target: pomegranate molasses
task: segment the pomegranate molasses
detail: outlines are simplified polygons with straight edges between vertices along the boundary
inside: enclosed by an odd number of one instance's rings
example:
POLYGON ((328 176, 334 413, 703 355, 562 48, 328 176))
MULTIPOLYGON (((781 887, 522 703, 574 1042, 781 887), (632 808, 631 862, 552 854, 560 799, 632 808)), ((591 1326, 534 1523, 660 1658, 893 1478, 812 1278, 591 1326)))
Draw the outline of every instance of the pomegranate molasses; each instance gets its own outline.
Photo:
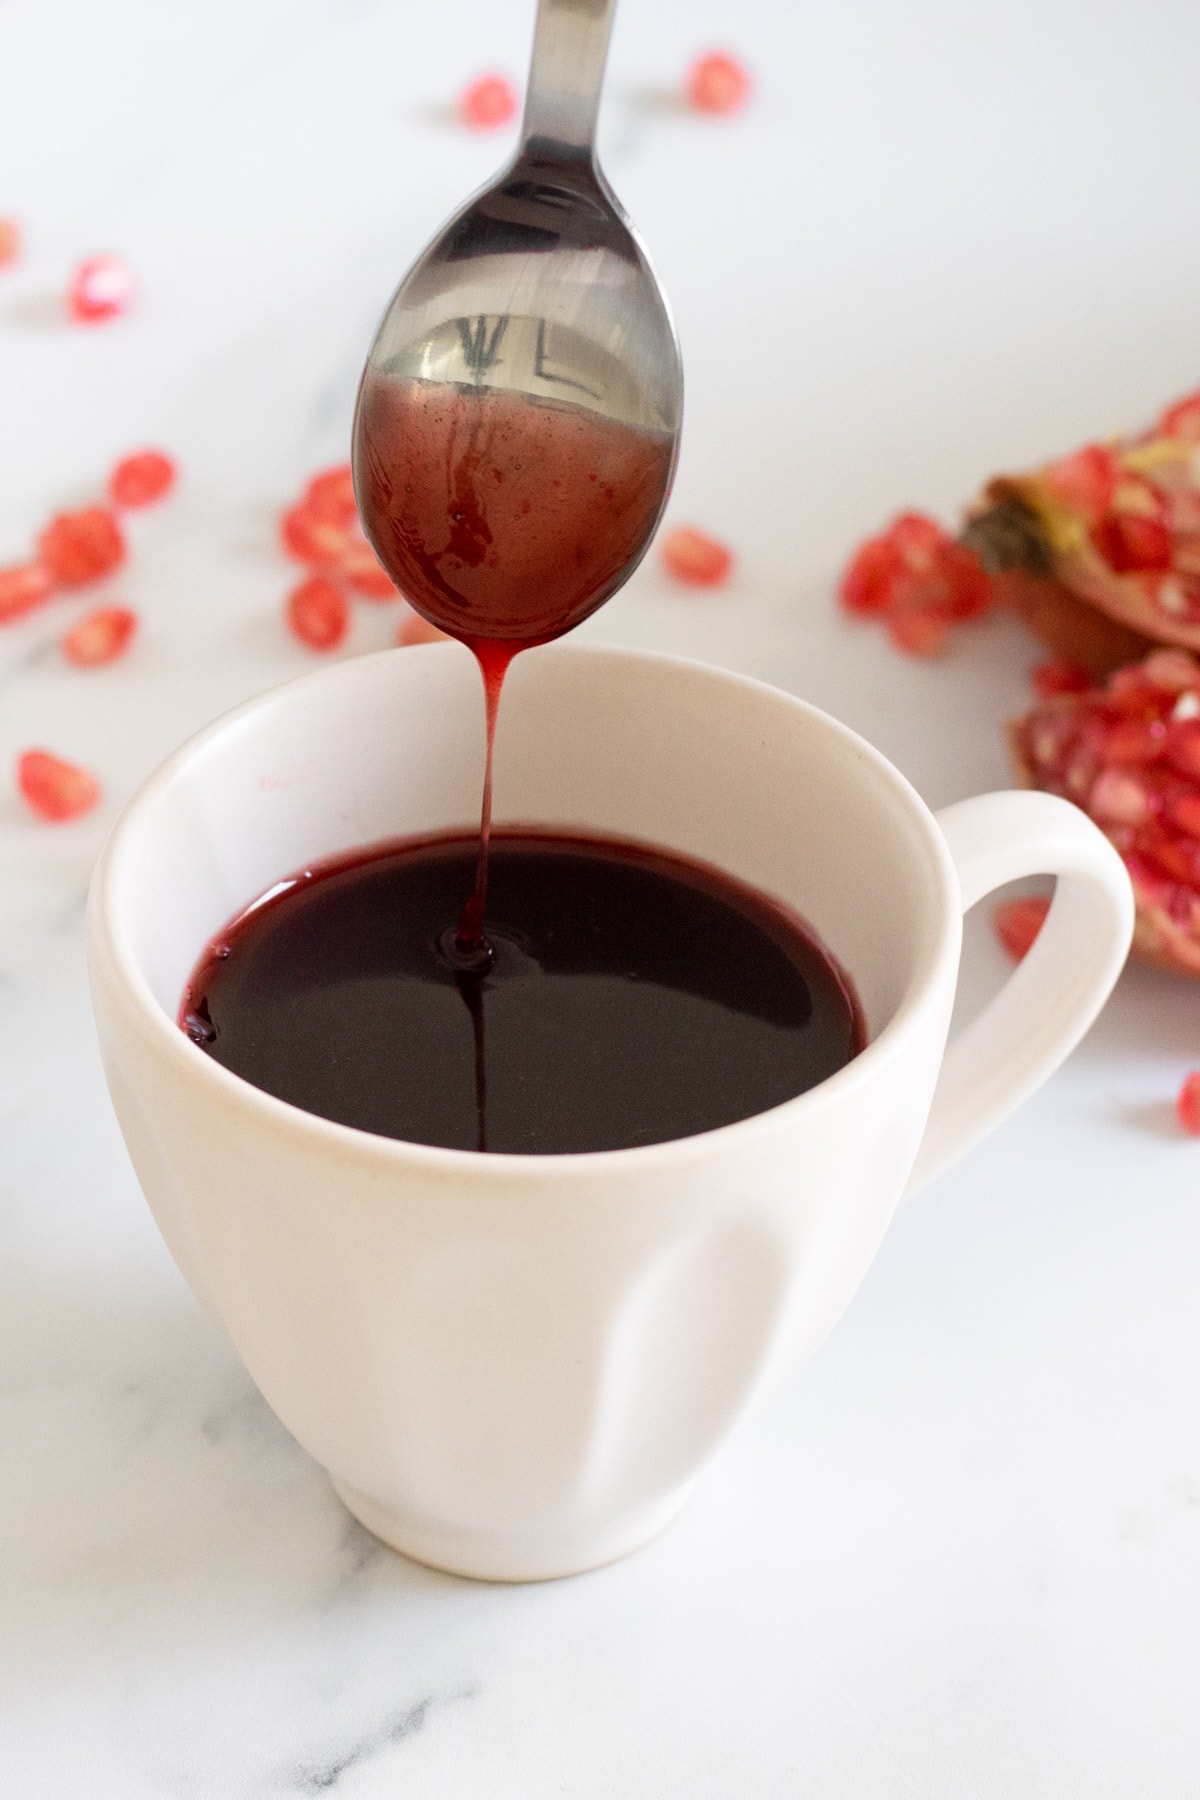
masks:
POLYGON ((865 1041, 853 989, 796 915, 716 870, 667 853, 618 841, 507 830, 493 835, 486 969, 464 968, 450 926, 473 873, 477 840, 461 834, 375 848, 306 870, 242 912, 206 950, 185 992, 179 1023, 208 1054, 254 1085, 309 1112, 383 1136, 457 1149, 532 1154, 612 1150, 681 1138, 757 1114, 809 1089, 851 1060, 865 1041))
MULTIPOLYGON (((569 631, 610 597, 627 577, 646 547, 669 486, 674 460, 674 437, 582 406, 479 383, 396 378, 367 369, 360 395, 354 481, 364 525, 385 568, 405 597, 427 620, 473 649, 484 680, 487 752, 477 860, 468 898, 458 911, 457 940, 465 962, 481 969, 490 953, 484 931, 495 729, 502 686, 513 655, 569 631)), ((480 369, 497 361, 510 321, 480 319, 464 336, 480 369)))

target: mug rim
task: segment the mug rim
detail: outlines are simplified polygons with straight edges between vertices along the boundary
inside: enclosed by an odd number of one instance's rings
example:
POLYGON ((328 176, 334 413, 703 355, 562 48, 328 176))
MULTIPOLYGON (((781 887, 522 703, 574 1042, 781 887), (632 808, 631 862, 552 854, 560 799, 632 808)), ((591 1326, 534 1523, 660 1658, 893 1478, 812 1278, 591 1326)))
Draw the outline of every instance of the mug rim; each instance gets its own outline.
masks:
POLYGON ((627 1170, 640 1172, 721 1153, 753 1138, 787 1129, 801 1113, 810 1118, 867 1083, 922 1030, 930 1010, 939 1003, 940 974, 951 957, 956 965, 962 931, 957 876, 948 846, 931 811, 906 777, 866 739, 822 709, 765 681, 693 659, 630 647, 592 644, 549 644, 538 651, 557 659, 652 662, 786 702, 836 738, 887 787, 920 829, 940 878, 943 917, 888 1023, 848 1063, 804 1092, 748 1117, 684 1137, 619 1149, 533 1154, 452 1149, 382 1136, 311 1113, 261 1089, 208 1056, 189 1040, 155 997, 140 965, 113 891, 121 862, 146 812, 217 738, 238 730, 247 718, 286 695, 331 681, 354 681, 353 672, 392 657, 445 656, 448 645, 433 644, 387 649, 347 659, 278 684, 243 701, 191 734, 150 773, 122 808, 107 837, 88 888, 87 945, 92 978, 114 976, 125 1019, 186 1078, 207 1083, 223 1103, 271 1128, 300 1134, 328 1152, 434 1176, 525 1184, 627 1170))

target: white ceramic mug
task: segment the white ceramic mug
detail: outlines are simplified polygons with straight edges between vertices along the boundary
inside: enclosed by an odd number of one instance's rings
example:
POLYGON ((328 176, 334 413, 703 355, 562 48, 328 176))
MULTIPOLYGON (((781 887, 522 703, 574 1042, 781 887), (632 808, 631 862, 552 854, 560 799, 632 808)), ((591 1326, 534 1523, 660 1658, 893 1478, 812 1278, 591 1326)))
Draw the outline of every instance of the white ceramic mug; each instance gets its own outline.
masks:
POLYGON ((249 703, 191 740, 146 783, 117 824, 92 884, 88 939, 95 1008, 112 1097, 146 1198, 187 1280, 223 1322, 267 1400, 368 1529, 415 1558, 456 1572, 505 1580, 554 1576, 601 1564, 639 1546, 676 1514, 704 1463, 781 1366, 813 1351, 852 1296, 903 1192, 956 1158, 1051 1073, 1095 1016, 1124 962, 1133 923, 1130 886, 1117 855, 1079 810, 1045 794, 1005 793, 962 802, 934 818, 900 773, 853 732, 787 694, 715 669, 642 653, 555 645, 517 659, 504 697, 497 750, 495 818, 638 838, 714 864, 799 909, 854 979, 867 1016, 869 1047, 820 1086, 768 1112, 702 1135, 632 1150, 548 1157, 482 1155, 384 1140, 305 1113, 248 1085, 195 1047, 174 1023, 184 983, 205 942, 242 904, 303 863, 373 841, 474 824, 482 771, 482 705, 474 660, 457 645, 435 645, 343 662, 249 703), (1059 877, 1047 926, 1000 994, 945 1052, 966 906, 1004 881, 1042 871, 1059 877))

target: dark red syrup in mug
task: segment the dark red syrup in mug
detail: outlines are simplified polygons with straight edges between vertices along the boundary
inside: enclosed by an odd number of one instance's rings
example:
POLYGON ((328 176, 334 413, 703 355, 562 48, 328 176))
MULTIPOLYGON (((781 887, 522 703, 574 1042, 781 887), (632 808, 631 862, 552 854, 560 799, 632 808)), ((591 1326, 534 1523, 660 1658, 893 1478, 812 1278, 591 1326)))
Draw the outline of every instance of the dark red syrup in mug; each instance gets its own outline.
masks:
POLYGON ((179 1023, 209 1055, 256 1086, 311 1113, 384 1136, 456 1149, 535 1154, 613 1150, 686 1137, 762 1112, 807 1090, 849 1062, 865 1041, 859 1009, 849 982, 796 914, 712 867, 626 842, 505 829, 493 835, 488 911, 489 968, 480 974, 457 970, 446 950, 446 927, 471 879, 477 840, 460 835, 375 847, 301 872, 243 910, 209 947, 186 988, 179 1023))
POLYGON ((474 650, 483 675, 487 723, 487 754, 479 849, 470 896, 460 911, 455 936, 464 967, 481 966, 488 956, 484 933, 494 736, 501 689, 511 659, 522 650, 551 640, 577 625, 616 591, 643 553, 669 486, 673 464, 672 435, 631 426, 586 408, 488 386, 392 378, 367 369, 356 422, 355 487, 364 526, 395 585, 424 617, 474 650))

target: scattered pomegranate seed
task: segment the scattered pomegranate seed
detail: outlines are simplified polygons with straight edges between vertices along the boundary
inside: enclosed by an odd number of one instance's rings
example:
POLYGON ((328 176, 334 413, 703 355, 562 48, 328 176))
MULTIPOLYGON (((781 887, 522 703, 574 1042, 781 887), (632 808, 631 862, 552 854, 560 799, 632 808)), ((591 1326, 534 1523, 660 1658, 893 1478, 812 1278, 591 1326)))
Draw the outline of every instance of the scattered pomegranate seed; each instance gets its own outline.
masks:
POLYGON ((889 636, 896 646, 909 654, 924 657, 935 657, 943 653, 949 635, 950 623, 945 616, 931 610, 915 608, 894 612, 887 621, 889 636))
POLYGON ((685 79, 685 95, 693 110, 716 115, 727 115, 739 111, 748 100, 751 89, 751 79, 743 64, 729 53, 715 52, 700 56, 691 66, 685 79))
POLYGON ((897 517, 883 533, 860 546, 844 573, 839 589, 840 604, 850 613, 882 616, 897 647, 918 655, 936 655, 944 648, 950 625, 985 612, 994 599, 991 583, 975 554, 952 537, 939 523, 920 514, 904 514, 897 517))
POLYGON ((173 460, 161 451, 147 450, 127 456, 117 463, 110 474, 108 488, 110 497, 116 505, 126 508, 136 508, 150 504, 162 498, 175 483, 177 471, 173 460))
POLYGON ((1038 698, 1047 699, 1059 694, 1083 692, 1092 686, 1092 678, 1088 670, 1080 665, 1066 660, 1055 660, 1036 666, 1031 672, 1031 680, 1034 691, 1038 698))
POLYGON ((1176 1101, 1176 1110, 1179 1122, 1183 1130, 1190 1135, 1200 1136, 1200 1071, 1193 1071, 1186 1076, 1179 1090, 1176 1101))
POLYGON ((127 650, 137 627, 137 615, 129 609, 120 607, 107 607, 94 610, 76 623, 62 641, 63 654, 68 661, 79 667, 95 667, 117 660, 127 650))
POLYGON ((43 750, 35 749, 22 753, 17 759, 17 781, 19 789, 31 809, 41 817, 49 821, 64 822, 80 816, 93 808, 101 797, 100 782, 88 770, 60 759, 43 750))
POLYGON ((8 218, 0 218, 0 269, 10 266, 18 260, 22 246, 22 235, 19 226, 15 220, 8 218))
POLYGON ((448 641, 448 634, 443 632, 411 607, 406 609, 397 633, 396 642, 398 646, 405 647, 440 641, 448 641))
POLYGON ((682 526, 674 529, 663 539, 660 552, 664 567, 673 578, 687 585, 709 587, 723 584, 731 572, 734 557, 728 548, 692 527, 682 526))
POLYGON ((302 509, 310 516, 330 519, 343 525, 351 525, 357 517, 351 465, 342 465, 318 473, 308 483, 301 505, 302 509))
POLYGON ((283 513, 280 526, 282 543, 286 553, 295 560, 317 566, 338 562, 346 553, 350 543, 350 533, 344 523, 302 502, 283 513))
POLYGON ((392 601, 398 597, 396 588, 380 563, 371 545, 365 541, 352 541, 335 566, 336 575, 359 596, 375 601, 392 601))
POLYGON ((322 576, 313 576, 298 585, 287 598, 286 619, 289 630, 311 648, 321 651, 332 650, 346 637, 350 622, 350 608, 345 596, 331 581, 322 576))
POLYGON ((1014 960, 1020 961, 1027 954, 1043 925, 1051 904, 1049 897, 1029 897, 1014 898, 1000 903, 994 908, 992 919, 994 931, 1002 946, 1014 960))
POLYGON ((36 562, 0 568, 0 625, 18 619, 45 601, 54 590, 53 577, 43 564, 36 562))
POLYGON ((479 78, 467 86, 460 95, 457 104, 457 114, 462 123, 475 130, 489 130, 499 128, 513 119, 518 109, 518 94, 512 83, 501 74, 489 74, 479 78))
POLYGON ((109 254, 85 259, 77 267, 73 275, 68 295, 68 305, 71 316, 79 323, 94 323, 109 320, 128 311, 133 301, 135 289, 131 272, 121 259, 109 254))
POLYGON ((77 512, 57 515, 43 530, 37 541, 39 557, 55 580, 67 588, 85 585, 106 575, 121 564, 125 556, 125 543, 117 520, 108 509, 90 506, 77 512))

